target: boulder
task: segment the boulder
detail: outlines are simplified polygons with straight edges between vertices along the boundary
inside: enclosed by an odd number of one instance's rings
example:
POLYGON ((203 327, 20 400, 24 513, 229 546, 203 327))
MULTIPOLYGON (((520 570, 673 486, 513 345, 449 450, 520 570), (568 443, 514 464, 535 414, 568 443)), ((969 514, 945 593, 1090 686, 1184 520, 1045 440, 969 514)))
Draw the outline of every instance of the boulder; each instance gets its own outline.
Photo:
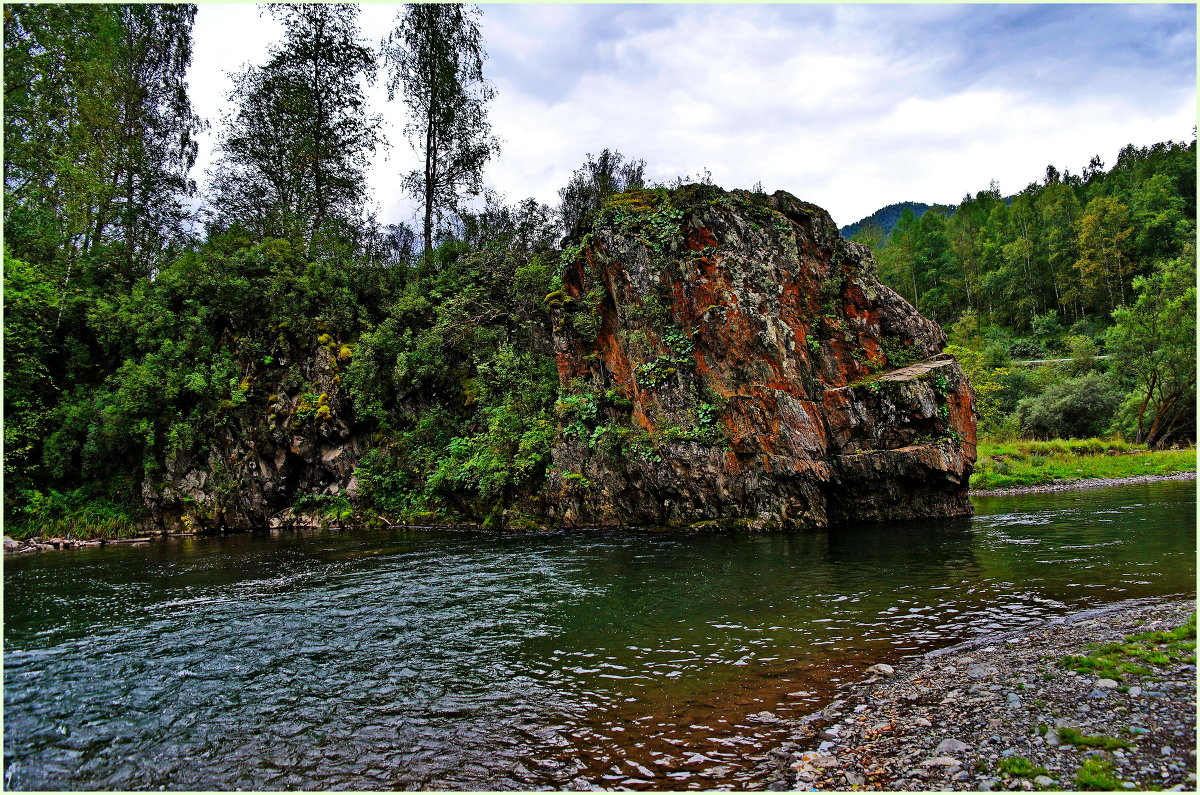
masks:
POLYGON ((692 185, 670 193, 648 191, 621 195, 593 227, 564 273, 562 291, 550 297, 564 430, 556 444, 542 511, 559 525, 694 525, 756 529, 819 527, 841 522, 969 515, 967 487, 975 458, 975 413, 971 388, 958 363, 941 352, 947 338, 940 328, 879 281, 870 249, 842 239, 827 212, 781 191, 770 196, 692 185))

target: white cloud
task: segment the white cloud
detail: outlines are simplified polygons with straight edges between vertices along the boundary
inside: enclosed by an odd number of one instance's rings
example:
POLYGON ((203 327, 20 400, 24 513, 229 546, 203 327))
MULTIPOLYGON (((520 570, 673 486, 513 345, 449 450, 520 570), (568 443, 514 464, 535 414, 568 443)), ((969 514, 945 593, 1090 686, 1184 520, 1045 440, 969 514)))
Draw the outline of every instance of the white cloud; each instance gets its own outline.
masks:
MULTIPOLYGON (((1120 7, 906 6, 617 6, 485 5, 482 28, 491 57, 485 68, 499 90, 489 115, 504 151, 487 169, 487 181, 514 200, 530 195, 549 203, 586 154, 608 146, 647 161, 649 177, 663 180, 708 168, 723 187, 783 188, 826 208, 840 225, 854 221, 889 203, 906 200, 952 203, 997 179, 1008 192, 1040 178, 1048 162, 1077 171, 1097 152, 1110 164, 1123 144, 1188 138, 1195 123, 1194 34, 1163 23, 1180 18, 1178 8, 1127 12, 1120 7), (1120 47, 1121 81, 1095 79, 1112 60, 1113 47, 1120 47), (1077 14, 1090 34, 1062 38, 1077 14), (1164 59, 1164 48, 1179 49, 1179 35, 1194 43, 1175 59, 1164 59)), ((196 27, 196 64, 192 79, 198 107, 214 108, 214 71, 263 60, 273 24, 250 6, 202 5, 196 27)), ((381 85, 371 95, 386 119, 393 150, 377 155, 370 179, 384 220, 412 220, 412 204, 400 195, 398 175, 417 162, 403 134, 403 103, 385 103, 381 85)), ((397 6, 365 4, 360 20, 373 45, 389 30, 397 6)))

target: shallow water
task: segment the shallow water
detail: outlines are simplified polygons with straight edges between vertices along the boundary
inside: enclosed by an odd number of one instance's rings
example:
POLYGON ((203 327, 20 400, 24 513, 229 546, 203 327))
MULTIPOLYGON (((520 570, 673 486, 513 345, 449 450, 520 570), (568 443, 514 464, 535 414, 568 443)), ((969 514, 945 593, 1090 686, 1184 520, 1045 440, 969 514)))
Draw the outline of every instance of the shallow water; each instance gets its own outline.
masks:
POLYGON ((5 782, 13 789, 558 789, 588 784, 639 789, 753 788, 764 774, 760 759, 787 731, 753 716, 766 710, 782 718, 811 711, 866 664, 899 659, 989 632, 1019 628, 1086 607, 1129 598, 1195 592, 1195 483, 1165 482, 1096 490, 978 499, 974 519, 840 527, 824 533, 744 535, 601 532, 494 536, 472 531, 400 529, 195 539, 30 555, 5 561, 5 782))

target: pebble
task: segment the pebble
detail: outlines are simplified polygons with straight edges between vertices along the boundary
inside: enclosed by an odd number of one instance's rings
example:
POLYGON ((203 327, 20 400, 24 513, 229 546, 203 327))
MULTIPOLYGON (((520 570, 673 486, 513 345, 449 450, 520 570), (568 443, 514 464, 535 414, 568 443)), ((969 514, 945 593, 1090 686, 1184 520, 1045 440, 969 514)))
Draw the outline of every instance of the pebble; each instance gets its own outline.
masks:
MULTIPOLYGON (((1074 773, 1088 756, 1114 761, 1118 777, 1132 783, 1117 789, 1195 789, 1195 754, 1182 740, 1195 734, 1195 702, 1191 683, 1156 682, 1149 694, 1138 674, 1126 675, 1123 688, 1113 679, 1062 670, 1057 664, 1063 655, 1087 653, 1088 644, 1109 644, 1146 629, 1147 620, 1159 621, 1165 629, 1179 625, 1194 608, 1194 603, 1163 599, 1088 615, 1089 622, 1066 622, 1029 633, 1021 643, 997 642, 990 652, 972 648, 970 655, 947 652, 897 666, 887 675, 878 669, 869 671, 870 682, 847 685, 841 692, 846 704, 835 718, 828 709, 812 724, 797 722, 799 747, 832 759, 836 743, 836 766, 828 773, 806 761, 794 769, 781 763, 781 781, 792 788, 810 790, 878 789, 888 791, 906 790, 1033 791, 1075 787, 1074 773), (1085 735, 1104 735, 1134 741, 1130 749, 1106 751, 1063 744, 1060 731, 1067 726, 1085 735), (999 760, 1020 756, 1051 772, 1033 778, 997 776, 999 760), (849 725, 829 726, 831 720, 843 718, 853 710, 849 725)), ((1167 671, 1159 667, 1154 673, 1161 678, 1191 679, 1175 665, 1167 671)))
POLYGON ((871 666, 867 669, 868 673, 874 673, 889 677, 894 676, 894 668, 890 665, 884 663, 880 663, 871 666))
POLYGON ((960 753, 970 749, 969 745, 956 739, 947 738, 941 741, 935 749, 935 754, 939 757, 947 756, 950 754, 960 753))

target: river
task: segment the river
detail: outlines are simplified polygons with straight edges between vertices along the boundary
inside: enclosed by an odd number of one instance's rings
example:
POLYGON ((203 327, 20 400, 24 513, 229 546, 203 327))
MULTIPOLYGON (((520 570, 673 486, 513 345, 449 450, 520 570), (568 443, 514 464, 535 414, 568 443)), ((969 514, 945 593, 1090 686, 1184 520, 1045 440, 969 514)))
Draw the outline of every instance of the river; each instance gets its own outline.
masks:
POLYGON ((812 711, 872 662, 890 662, 987 633, 1026 627, 1075 610, 1129 598, 1195 593, 1195 482, 1163 482, 1100 489, 978 499, 972 519, 845 526, 827 532, 759 535, 617 531, 498 535, 466 530, 407 528, 197 538, 29 555, 4 562, 5 783, 9 789, 559 789, 592 786, 638 789, 745 789, 761 784, 763 755, 787 736, 781 720, 812 711))

